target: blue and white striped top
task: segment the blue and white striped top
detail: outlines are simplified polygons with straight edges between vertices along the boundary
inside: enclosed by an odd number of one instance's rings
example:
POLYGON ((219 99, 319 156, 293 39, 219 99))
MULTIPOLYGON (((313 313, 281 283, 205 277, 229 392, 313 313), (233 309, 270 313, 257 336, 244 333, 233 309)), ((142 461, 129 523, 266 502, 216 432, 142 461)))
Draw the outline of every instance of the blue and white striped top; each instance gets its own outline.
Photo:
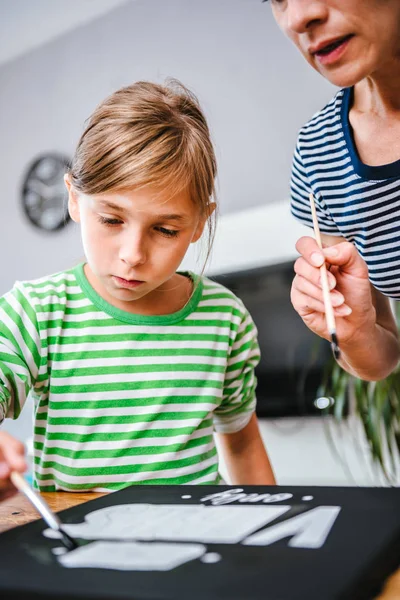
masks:
POLYGON ((369 166, 361 162, 356 149, 348 116, 352 102, 353 88, 347 88, 338 92, 335 97, 300 130, 294 156, 291 182, 292 214, 303 223, 312 227, 312 220, 309 199, 310 191, 314 194, 321 233, 341 236, 354 243, 361 255, 367 263, 371 282, 381 293, 400 300, 400 161, 380 166, 369 166))

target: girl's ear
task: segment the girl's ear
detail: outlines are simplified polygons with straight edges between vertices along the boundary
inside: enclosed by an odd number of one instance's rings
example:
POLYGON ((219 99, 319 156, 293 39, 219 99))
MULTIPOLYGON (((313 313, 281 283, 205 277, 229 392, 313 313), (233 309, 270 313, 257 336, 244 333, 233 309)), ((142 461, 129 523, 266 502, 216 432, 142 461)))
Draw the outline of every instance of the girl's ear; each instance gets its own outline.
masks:
POLYGON ((80 221, 80 210, 79 206, 78 195, 72 186, 70 178, 68 174, 64 174, 64 180, 68 193, 68 208, 69 214, 72 220, 79 224, 80 221))
POLYGON ((194 243, 197 242, 200 238, 204 230, 205 225, 209 217, 210 218, 214 212, 216 208, 216 203, 212 202, 211 204, 210 202, 207 208, 207 211, 203 217, 199 219, 199 222, 196 229, 192 239, 190 243, 194 243))

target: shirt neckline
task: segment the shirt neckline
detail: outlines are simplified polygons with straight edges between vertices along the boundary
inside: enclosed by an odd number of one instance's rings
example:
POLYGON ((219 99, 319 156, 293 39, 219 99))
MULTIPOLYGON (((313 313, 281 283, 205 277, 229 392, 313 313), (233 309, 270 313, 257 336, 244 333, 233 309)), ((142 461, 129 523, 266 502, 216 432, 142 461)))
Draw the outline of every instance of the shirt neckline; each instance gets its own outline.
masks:
POLYGON ((349 119, 349 113, 353 102, 354 92, 354 87, 343 89, 343 96, 341 108, 341 121, 346 143, 351 159, 354 170, 361 178, 368 180, 381 180, 395 178, 399 178, 400 174, 400 159, 392 163, 376 166, 371 166, 362 162, 359 156, 354 140, 353 131, 349 119))
POLYGON ((114 306, 101 297, 92 286, 88 280, 84 271, 84 267, 85 263, 81 263, 72 269, 76 279, 83 291, 95 306, 107 314, 121 321, 132 324, 149 325, 168 325, 182 321, 184 319, 197 308, 203 292, 203 282, 201 277, 189 271, 178 272, 179 274, 191 278, 193 282, 193 291, 189 300, 182 309, 174 313, 163 315, 142 315, 128 312, 114 306))

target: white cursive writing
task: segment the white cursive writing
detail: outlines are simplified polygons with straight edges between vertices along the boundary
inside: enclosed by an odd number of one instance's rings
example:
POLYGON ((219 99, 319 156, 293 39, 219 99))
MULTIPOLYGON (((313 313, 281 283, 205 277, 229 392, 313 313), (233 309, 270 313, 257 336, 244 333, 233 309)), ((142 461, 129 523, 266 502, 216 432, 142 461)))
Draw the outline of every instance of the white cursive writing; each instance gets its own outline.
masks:
POLYGON ((244 493, 242 488, 231 489, 223 491, 205 496, 199 501, 203 502, 210 501, 212 505, 218 505, 236 502, 243 503, 272 503, 285 501, 293 498, 293 494, 289 493, 278 493, 272 494, 266 493, 262 494, 252 493, 244 493))

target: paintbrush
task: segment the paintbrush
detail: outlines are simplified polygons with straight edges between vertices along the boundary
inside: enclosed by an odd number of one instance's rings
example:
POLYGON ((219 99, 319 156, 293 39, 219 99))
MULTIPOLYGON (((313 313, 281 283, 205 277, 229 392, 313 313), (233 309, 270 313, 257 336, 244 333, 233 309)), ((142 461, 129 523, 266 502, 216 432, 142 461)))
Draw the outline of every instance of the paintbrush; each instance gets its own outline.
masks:
MULTIPOLYGON (((334 313, 331 301, 326 263, 324 262, 320 268, 321 281, 327 326, 331 341, 331 349, 336 360, 340 359, 340 349, 338 343, 334 313)), ((321 250, 323 247, 318 222, 315 205, 313 194, 311 192, 309 196, 310 202, 315 236, 317 243, 321 250)))
POLYGON ((33 490, 20 473, 16 471, 12 471, 10 475, 10 479, 15 487, 27 497, 51 529, 58 532, 58 536, 68 550, 72 550, 78 547, 77 542, 64 531, 62 522, 59 518, 50 508, 41 496, 33 490))

